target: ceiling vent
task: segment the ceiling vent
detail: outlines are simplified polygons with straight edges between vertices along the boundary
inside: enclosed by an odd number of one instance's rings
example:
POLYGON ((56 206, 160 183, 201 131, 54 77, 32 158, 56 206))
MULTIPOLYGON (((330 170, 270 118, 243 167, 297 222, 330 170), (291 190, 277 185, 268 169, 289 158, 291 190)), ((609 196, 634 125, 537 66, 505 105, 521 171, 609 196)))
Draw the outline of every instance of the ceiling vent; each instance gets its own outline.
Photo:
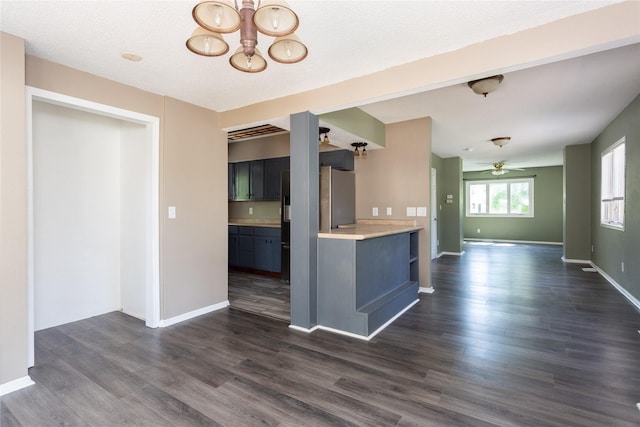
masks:
POLYGON ((228 142, 235 142, 241 140, 251 139, 271 135, 286 133, 288 132, 287 130, 270 124, 267 124, 228 132, 228 142))

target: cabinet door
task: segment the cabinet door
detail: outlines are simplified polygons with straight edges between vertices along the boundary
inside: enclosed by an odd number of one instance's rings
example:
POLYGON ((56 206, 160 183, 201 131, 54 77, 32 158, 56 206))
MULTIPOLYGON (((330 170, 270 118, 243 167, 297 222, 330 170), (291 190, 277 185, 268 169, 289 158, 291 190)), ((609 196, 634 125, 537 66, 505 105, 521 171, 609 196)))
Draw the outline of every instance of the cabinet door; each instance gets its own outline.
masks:
POLYGON ((264 163, 265 173, 264 172, 265 180, 265 199, 270 200, 280 200, 280 175, 282 168, 282 163, 281 158, 266 159, 264 163))
POLYGON ((229 244, 228 249, 229 253, 228 264, 231 266, 239 266, 238 249, 238 236, 234 234, 230 234, 228 242, 229 244))
POLYGON ((234 200, 250 200, 250 162, 240 162, 235 164, 234 173, 235 190, 234 194, 235 196, 234 200))
POLYGON ((254 268, 259 270, 270 271, 270 255, 271 249, 270 242, 271 238, 266 236, 254 236, 254 268))
POLYGON ((264 160, 250 161, 250 178, 249 182, 250 188, 250 200, 262 200, 265 198, 264 189, 265 185, 264 180, 264 160))
POLYGON ((254 236, 238 235, 238 266, 246 268, 253 268, 254 264, 254 236))
POLYGON ((228 163, 228 200, 235 200, 235 164, 233 163, 228 163))
POLYGON ((270 267, 269 271, 274 272, 281 272, 281 239, 278 237, 274 237, 270 239, 271 243, 270 254, 270 267))
POLYGON ((320 166, 331 166, 336 169, 350 171, 354 171, 354 163, 353 152, 349 150, 335 150, 331 151, 327 151, 319 153, 319 158, 320 166))

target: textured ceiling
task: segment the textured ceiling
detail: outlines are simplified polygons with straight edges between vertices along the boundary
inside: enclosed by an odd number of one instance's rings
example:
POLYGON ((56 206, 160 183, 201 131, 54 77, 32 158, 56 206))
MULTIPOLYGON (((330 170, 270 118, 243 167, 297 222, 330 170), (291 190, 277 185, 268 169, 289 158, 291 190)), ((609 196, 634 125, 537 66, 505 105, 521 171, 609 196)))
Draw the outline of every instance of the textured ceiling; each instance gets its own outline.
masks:
MULTIPOLYGON (((228 57, 206 58, 194 55, 185 48, 185 41, 196 27, 190 13, 196 1, 2 1, 0 5, 0 30, 25 39, 28 54, 162 95, 166 95, 221 112, 339 82, 512 33, 609 5, 616 1, 288 1, 300 18, 300 26, 296 33, 309 48, 309 56, 297 65, 282 65, 268 59, 269 66, 264 73, 248 74, 237 72, 228 64, 228 57), (136 63, 123 60, 120 55, 125 50, 144 57, 136 63)), ((505 74, 505 82, 486 99, 475 95, 463 84, 361 107, 385 123, 430 115, 434 121, 433 151, 440 156, 462 156, 465 170, 477 169, 476 164, 506 160, 528 166, 561 163, 562 144, 589 142, 640 90, 640 55, 637 48, 629 47, 629 51, 602 57, 586 57, 505 74), (487 140, 505 134, 512 136, 512 142, 498 152, 487 140), (596 81, 595 90, 585 82, 596 81)), ((239 45, 239 34, 224 35, 232 53, 239 45)), ((258 47, 265 56, 272 39, 260 34, 258 47)))

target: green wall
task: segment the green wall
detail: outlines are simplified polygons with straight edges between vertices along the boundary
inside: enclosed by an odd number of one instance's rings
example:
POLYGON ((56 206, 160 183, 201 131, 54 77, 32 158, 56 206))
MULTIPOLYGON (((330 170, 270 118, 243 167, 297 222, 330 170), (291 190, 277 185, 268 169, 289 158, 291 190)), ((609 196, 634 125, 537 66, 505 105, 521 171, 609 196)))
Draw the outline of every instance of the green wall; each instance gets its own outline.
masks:
MULTIPOLYGON (((505 175, 505 179, 535 175, 534 182, 534 218, 505 218, 465 217, 464 205, 462 214, 464 218, 464 238, 479 239, 488 239, 561 243, 563 239, 563 166, 558 166, 539 168, 529 168, 525 171, 511 171, 505 175), (477 233, 478 228, 481 232, 477 233)), ((463 174, 465 180, 486 180, 493 176, 477 172, 467 172, 463 174)))
POLYGON ((591 259, 595 265, 602 270, 637 299, 640 299, 640 221, 640 96, 637 96, 624 110, 591 144, 592 193, 591 200, 591 230, 594 252, 591 259), (625 226, 623 231, 607 228, 600 225, 600 206, 601 152, 608 147, 618 141, 622 136, 626 137, 626 175, 625 226), (622 271, 621 262, 624 262, 624 272, 622 271))
POLYGON ((563 209, 564 207, 563 226, 564 260, 580 260, 585 261, 591 259, 591 164, 591 145, 587 144, 566 146, 563 152, 564 164, 564 187, 563 192, 564 198, 563 209))
POLYGON ((459 253, 463 252, 463 218, 464 208, 462 160, 459 156, 450 158, 442 159, 442 173, 438 172, 437 181, 439 197, 438 203, 442 207, 438 219, 440 226, 441 233, 439 234, 440 246, 440 252, 444 252, 459 253), (452 203, 447 203, 446 195, 452 195, 452 203))

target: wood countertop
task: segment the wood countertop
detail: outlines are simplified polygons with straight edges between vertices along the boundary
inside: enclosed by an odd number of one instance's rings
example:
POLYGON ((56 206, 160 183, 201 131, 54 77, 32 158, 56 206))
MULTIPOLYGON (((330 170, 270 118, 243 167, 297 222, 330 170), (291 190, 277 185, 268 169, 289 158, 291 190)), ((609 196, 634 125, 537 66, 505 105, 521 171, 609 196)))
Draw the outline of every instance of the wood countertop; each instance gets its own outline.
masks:
POLYGON ((337 229, 321 230, 318 233, 318 238, 338 239, 359 240, 369 239, 408 232, 416 231, 425 228, 421 225, 409 224, 382 224, 358 223, 353 225, 341 226, 337 229))
POLYGON ((233 226, 241 226, 258 227, 281 228, 280 222, 276 222, 272 219, 229 219, 228 225, 233 226))

